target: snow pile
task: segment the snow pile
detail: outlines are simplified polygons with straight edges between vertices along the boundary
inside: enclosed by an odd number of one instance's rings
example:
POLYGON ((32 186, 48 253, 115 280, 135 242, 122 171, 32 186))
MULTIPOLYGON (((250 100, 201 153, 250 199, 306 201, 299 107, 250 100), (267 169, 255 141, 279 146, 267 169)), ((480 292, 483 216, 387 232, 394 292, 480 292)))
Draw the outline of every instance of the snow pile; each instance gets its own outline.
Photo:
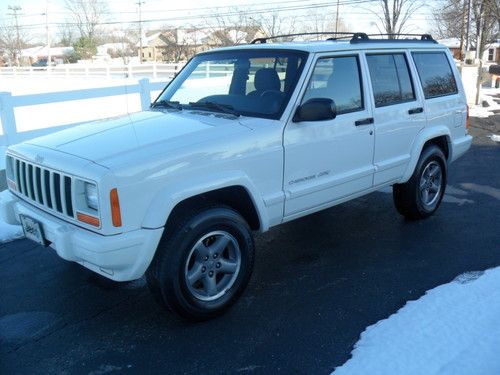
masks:
MULTIPOLYGON (((500 103, 496 102, 494 96, 499 95, 500 93, 500 89, 492 88, 481 88, 481 102, 485 101, 488 103, 488 107, 484 107, 480 105, 476 106, 470 108, 469 114, 471 117, 486 118, 495 114, 493 111, 500 110, 500 103)), ((499 100, 498 96, 496 99, 499 100)))
MULTIPOLYGON (((14 240, 23 237, 23 232, 21 226, 17 225, 11 225, 4 222, 0 216, 0 243, 14 240)), ((6 190, 1 192, 0 193, 0 202, 2 199, 9 192, 6 190)))
POLYGON ((496 142, 499 142, 500 144, 500 135, 493 134, 490 136, 491 140, 492 140, 496 142))
POLYGON ((11 225, 6 223, 2 221, 0 221, 0 243, 5 242, 12 241, 12 240, 20 238, 24 236, 23 233, 21 226, 17 225, 11 225))
POLYGON ((468 375, 472 374, 491 375, 500 375, 500 267, 483 272, 474 272, 463 274, 452 282, 431 290, 418 300, 409 302, 395 314, 367 328, 362 334, 352 353, 352 358, 334 371, 334 375, 366 374, 375 375, 439 375, 468 375))

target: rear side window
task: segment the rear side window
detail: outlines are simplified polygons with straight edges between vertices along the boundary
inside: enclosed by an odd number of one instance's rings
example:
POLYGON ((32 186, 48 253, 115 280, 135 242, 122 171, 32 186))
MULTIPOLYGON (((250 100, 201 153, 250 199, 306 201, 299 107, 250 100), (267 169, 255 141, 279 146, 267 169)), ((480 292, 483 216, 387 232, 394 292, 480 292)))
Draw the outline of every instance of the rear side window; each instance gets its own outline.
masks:
POLYGON ((303 102, 313 98, 326 98, 333 99, 336 105, 337 114, 342 114, 362 110, 364 107, 359 64, 357 56, 340 56, 342 57, 323 58, 319 59, 315 67, 310 81, 304 96, 303 102))
POLYGON ((435 97, 455 94, 458 92, 456 82, 450 65, 445 53, 443 52, 414 52, 412 53, 422 85, 425 97, 427 99, 435 97))
POLYGON ((406 59, 404 54, 374 54, 366 56, 369 68, 376 108, 377 107, 387 106, 415 100, 415 95, 406 59))

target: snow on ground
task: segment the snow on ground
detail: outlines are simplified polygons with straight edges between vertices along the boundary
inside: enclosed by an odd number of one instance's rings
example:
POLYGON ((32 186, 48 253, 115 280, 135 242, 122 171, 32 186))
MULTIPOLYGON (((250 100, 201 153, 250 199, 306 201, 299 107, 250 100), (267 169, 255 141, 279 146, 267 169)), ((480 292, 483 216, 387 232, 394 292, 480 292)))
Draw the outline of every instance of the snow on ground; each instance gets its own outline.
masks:
MULTIPOLYGON (((21 226, 17 225, 10 225, 4 222, 0 216, 0 243, 6 242, 23 237, 23 232, 21 226)), ((3 196, 4 196, 9 193, 7 192, 9 191, 5 190, 1 192, 0 193, 0 200, 1 202, 3 196)))
POLYGON ((369 327, 363 332, 352 353, 352 358, 332 373, 336 375, 357 375, 361 374, 380 375, 471 375, 500 375, 500 267, 483 272, 472 272, 461 275, 452 282, 432 289, 418 300, 409 302, 395 314, 369 327))
MULTIPOLYGON (((481 90, 481 102, 485 101, 489 104, 486 108, 481 105, 471 107, 469 113, 471 117, 475 117, 484 118, 491 116, 495 114, 493 111, 500 110, 500 104, 494 100, 494 95, 500 95, 500 89, 487 87, 483 87, 481 90)), ((496 100, 500 99, 497 96, 496 100)))

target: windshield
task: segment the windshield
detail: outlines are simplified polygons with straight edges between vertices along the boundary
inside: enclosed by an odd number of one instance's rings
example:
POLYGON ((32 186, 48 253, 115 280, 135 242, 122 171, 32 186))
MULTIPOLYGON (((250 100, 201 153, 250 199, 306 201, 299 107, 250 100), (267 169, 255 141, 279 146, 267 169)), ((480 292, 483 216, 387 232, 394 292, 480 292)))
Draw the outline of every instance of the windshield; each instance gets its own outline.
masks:
POLYGON ((195 56, 171 83, 167 87, 152 106, 157 107, 162 106, 180 110, 193 109, 227 113, 236 116, 241 115, 276 119, 280 118, 286 106, 300 76, 307 56, 306 52, 287 50, 258 49, 260 50, 240 50, 206 53, 195 56))

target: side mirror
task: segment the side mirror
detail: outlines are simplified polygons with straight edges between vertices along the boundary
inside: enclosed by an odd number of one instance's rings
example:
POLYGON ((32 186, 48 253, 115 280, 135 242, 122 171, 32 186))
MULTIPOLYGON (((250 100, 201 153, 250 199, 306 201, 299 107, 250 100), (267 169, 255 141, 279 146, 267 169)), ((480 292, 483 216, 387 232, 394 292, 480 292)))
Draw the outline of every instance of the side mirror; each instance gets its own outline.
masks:
POLYGON ((298 107, 295 114, 293 118, 293 122, 312 121, 318 121, 331 120, 336 117, 336 107, 335 103, 332 99, 324 98, 312 98, 307 101, 298 107))

